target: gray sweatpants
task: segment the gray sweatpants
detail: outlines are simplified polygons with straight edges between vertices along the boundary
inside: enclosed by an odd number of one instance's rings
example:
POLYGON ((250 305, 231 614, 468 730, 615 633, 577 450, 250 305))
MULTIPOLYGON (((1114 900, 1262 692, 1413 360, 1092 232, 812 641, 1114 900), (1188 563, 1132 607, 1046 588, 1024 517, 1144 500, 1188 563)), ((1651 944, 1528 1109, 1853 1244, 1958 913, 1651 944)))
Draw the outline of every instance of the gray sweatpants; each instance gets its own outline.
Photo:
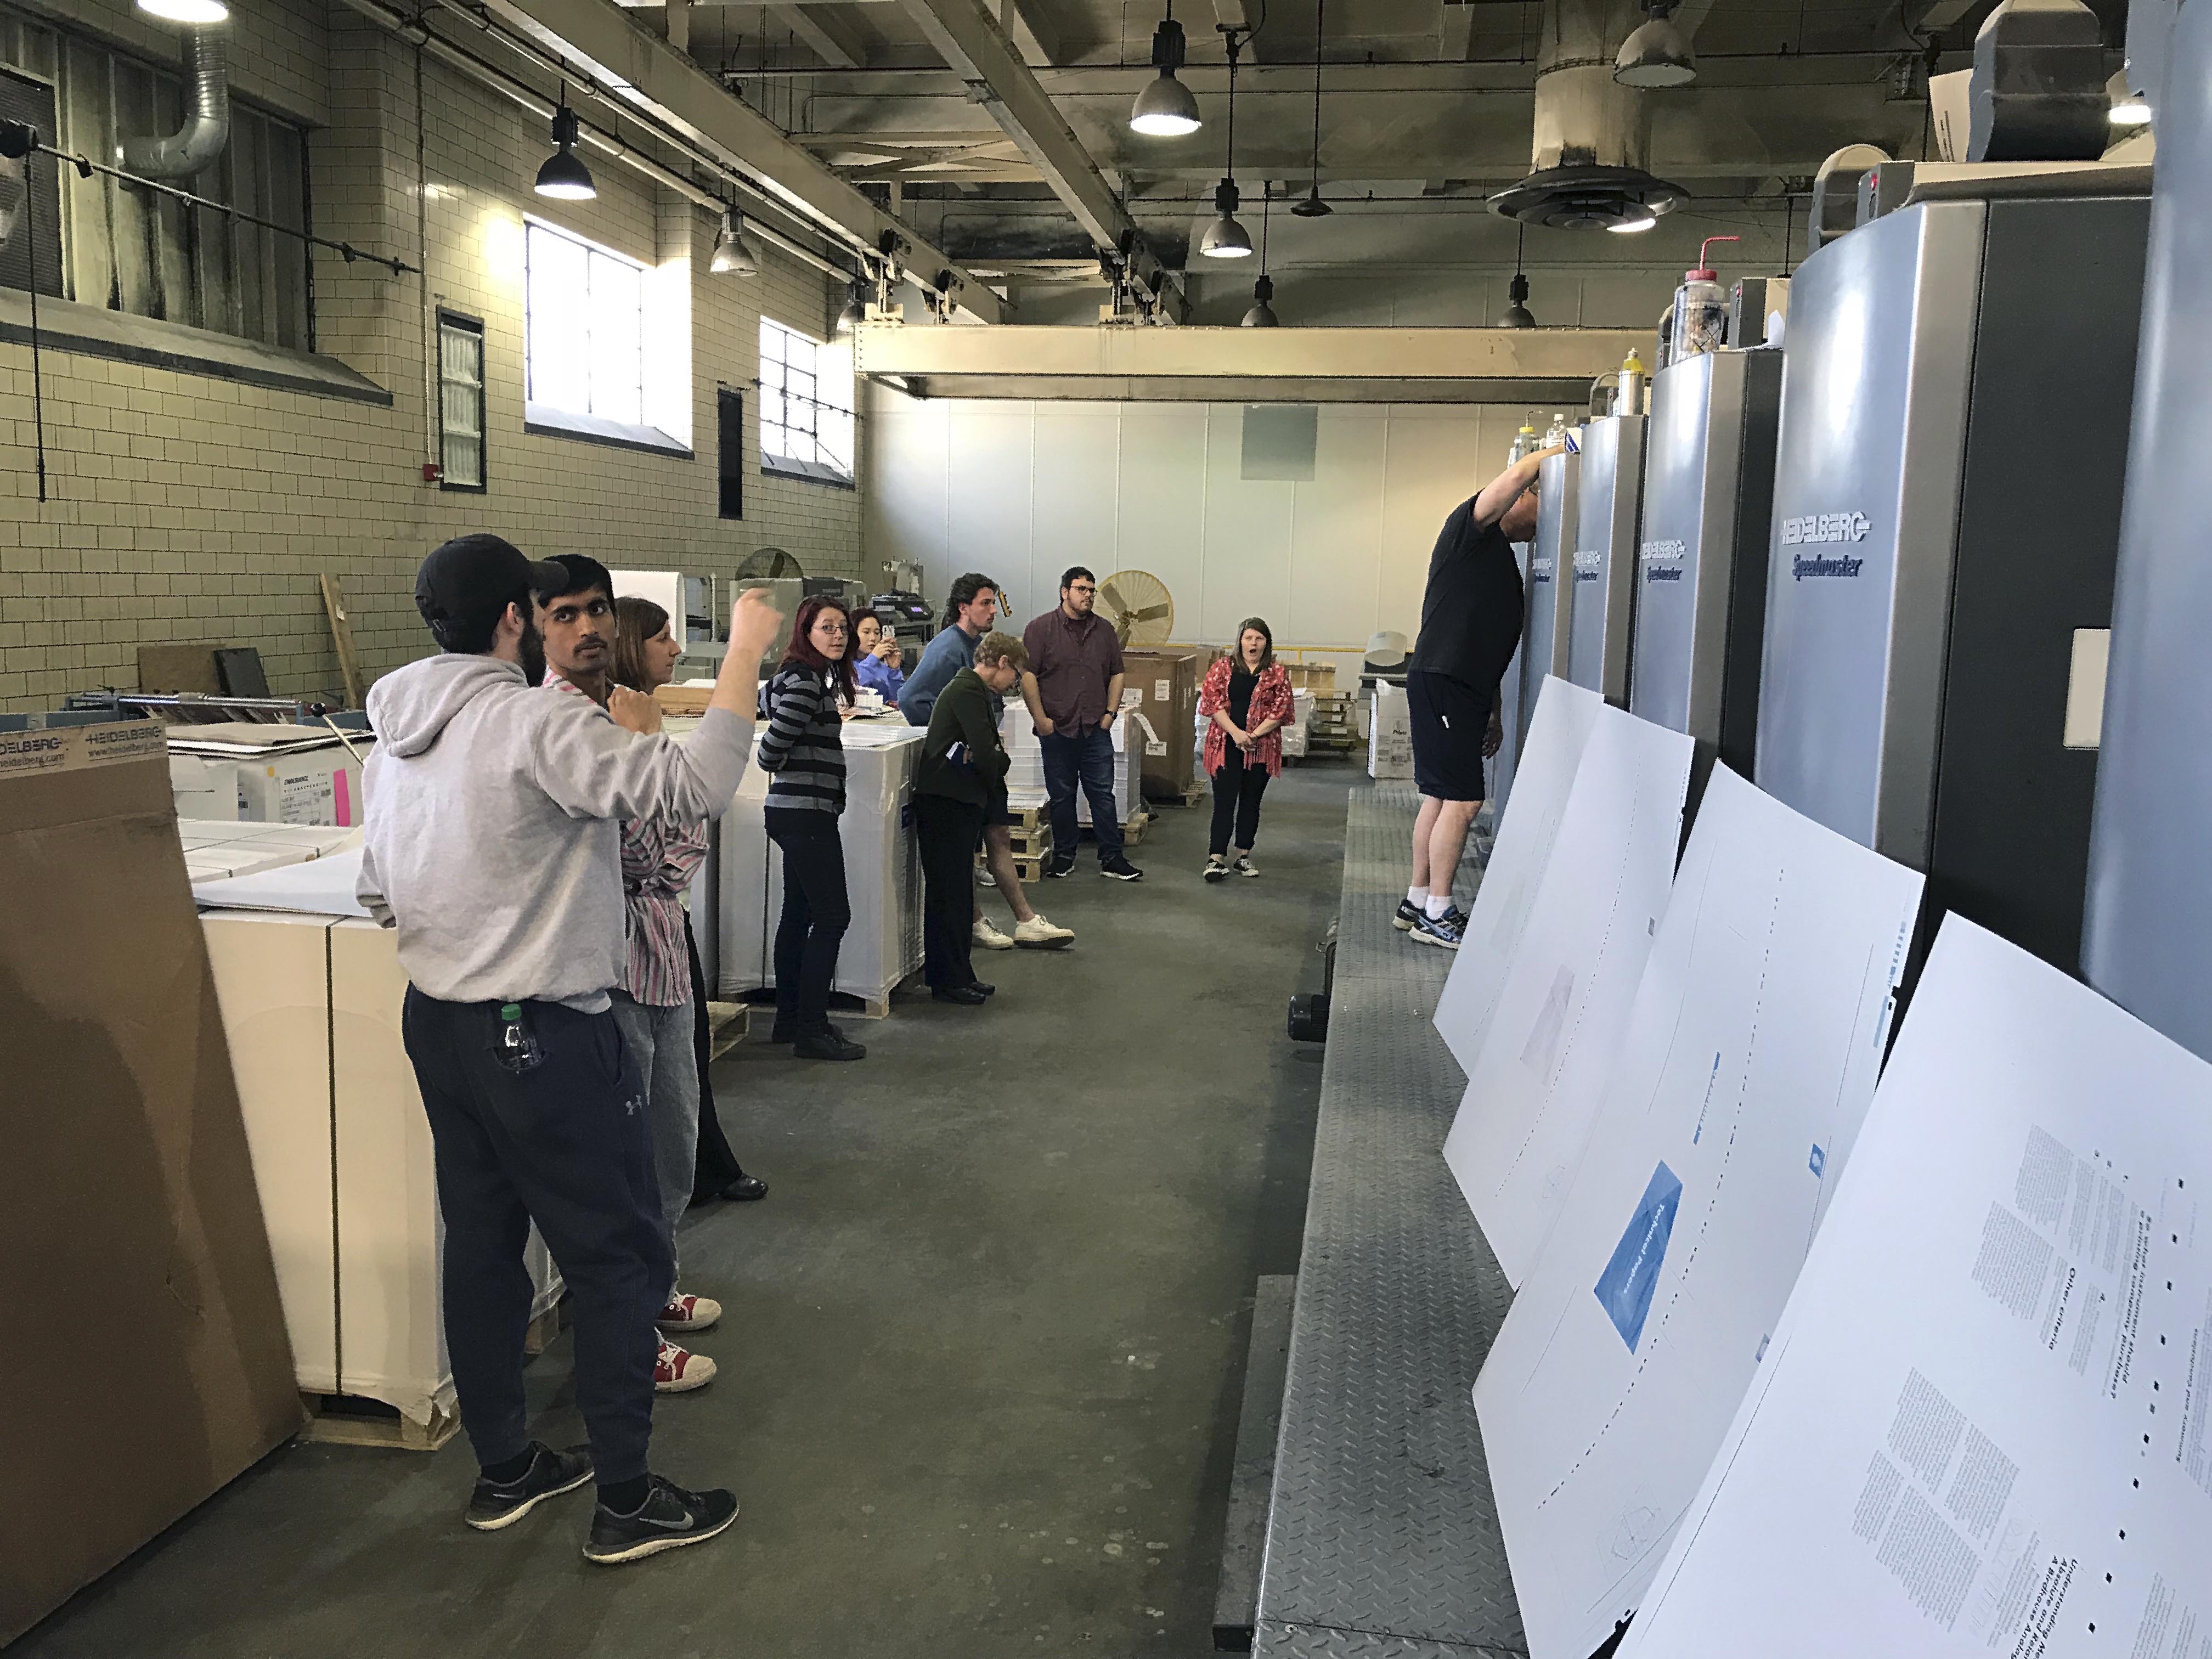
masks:
POLYGON ((638 1003, 619 989, 611 990, 612 1007, 626 1049, 646 1086, 648 1129, 663 1224, 672 1258, 677 1254, 676 1231, 693 1193, 700 1108, 693 1006, 689 1001, 670 1007, 638 1003))

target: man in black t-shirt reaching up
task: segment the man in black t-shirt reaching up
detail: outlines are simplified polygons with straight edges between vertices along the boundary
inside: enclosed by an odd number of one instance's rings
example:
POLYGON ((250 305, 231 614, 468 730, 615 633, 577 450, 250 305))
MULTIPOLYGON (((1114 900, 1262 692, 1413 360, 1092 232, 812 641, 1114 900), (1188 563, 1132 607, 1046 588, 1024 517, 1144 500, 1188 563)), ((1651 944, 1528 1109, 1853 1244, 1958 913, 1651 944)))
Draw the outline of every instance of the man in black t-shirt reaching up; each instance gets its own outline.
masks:
POLYGON ((1542 459, 1562 450, 1553 447, 1517 461, 1447 518, 1431 556, 1419 633, 1406 681, 1416 781, 1422 799, 1413 836, 1412 882, 1393 923, 1419 943, 1456 950, 1466 919, 1452 902, 1453 884, 1467 835, 1485 797, 1484 762, 1502 742, 1498 696, 1500 682, 1519 642, 1524 612, 1523 583, 1510 544, 1532 538, 1537 520, 1537 480, 1542 459))

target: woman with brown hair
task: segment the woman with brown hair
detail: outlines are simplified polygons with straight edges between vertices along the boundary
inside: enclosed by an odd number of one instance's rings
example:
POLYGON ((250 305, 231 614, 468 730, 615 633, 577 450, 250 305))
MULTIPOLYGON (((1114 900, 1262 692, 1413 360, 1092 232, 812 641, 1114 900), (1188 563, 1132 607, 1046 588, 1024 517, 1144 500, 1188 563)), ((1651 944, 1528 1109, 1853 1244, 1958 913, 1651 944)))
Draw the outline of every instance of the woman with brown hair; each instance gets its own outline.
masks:
POLYGON ((1207 883, 1218 883, 1231 875, 1258 876, 1248 856, 1255 840, 1261 798, 1269 780, 1279 775, 1282 763, 1280 728, 1293 716, 1293 694, 1286 672, 1274 661, 1271 631, 1263 618, 1253 617, 1241 623, 1236 651, 1213 663, 1201 684, 1199 710, 1208 720, 1202 763, 1212 781, 1213 806, 1209 860, 1202 873, 1207 883))
POLYGON ((866 1048, 844 1037, 827 1018, 839 948, 852 918, 838 823, 845 804, 846 767, 842 743, 840 702, 852 702, 855 681, 849 655, 850 617, 842 600, 829 595, 815 595, 799 604, 782 665, 761 692, 760 712, 767 727, 758 744, 757 763, 771 777, 763 814, 768 835, 784 855, 783 909, 774 947, 777 1011, 771 1041, 791 1042, 799 1058, 854 1061, 865 1056, 866 1048))

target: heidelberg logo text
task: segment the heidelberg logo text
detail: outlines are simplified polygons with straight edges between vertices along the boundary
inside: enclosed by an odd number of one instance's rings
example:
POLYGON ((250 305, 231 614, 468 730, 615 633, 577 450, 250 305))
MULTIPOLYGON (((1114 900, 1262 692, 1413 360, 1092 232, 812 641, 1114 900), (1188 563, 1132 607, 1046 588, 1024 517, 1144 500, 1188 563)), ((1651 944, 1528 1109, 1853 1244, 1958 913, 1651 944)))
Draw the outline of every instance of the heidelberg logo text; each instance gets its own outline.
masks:
MULTIPOLYGON (((1851 512, 1787 517, 1781 523, 1783 545, 1831 545, 1863 542, 1871 526, 1863 513, 1851 512)), ((1793 579, 1820 578, 1856 578, 1863 568, 1863 558, 1839 554, 1792 556, 1793 579)))

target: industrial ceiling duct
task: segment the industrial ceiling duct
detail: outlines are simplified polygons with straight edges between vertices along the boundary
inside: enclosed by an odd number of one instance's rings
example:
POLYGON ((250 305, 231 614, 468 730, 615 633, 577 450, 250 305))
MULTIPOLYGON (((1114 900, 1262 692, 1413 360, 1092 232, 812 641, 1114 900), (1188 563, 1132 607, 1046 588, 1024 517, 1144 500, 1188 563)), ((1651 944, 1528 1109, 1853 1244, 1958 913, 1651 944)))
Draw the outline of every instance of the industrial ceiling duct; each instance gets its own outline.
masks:
POLYGON ((1685 189, 1648 173, 1649 118, 1643 92, 1614 80, 1617 52, 1643 15, 1635 0, 1547 0, 1536 70, 1531 175, 1488 198, 1492 210, 1522 222, 1565 228, 1610 228, 1666 214, 1687 198, 1685 189))
POLYGON ((161 138, 125 137, 118 147, 118 161, 122 169, 146 179, 168 180, 192 178, 205 170, 223 152, 229 134, 230 118, 228 80, 227 27, 222 23, 211 23, 193 28, 185 39, 185 112, 183 124, 174 134, 161 138))
POLYGON ((2079 0, 2002 0, 1977 31, 1969 88, 1970 122, 1968 161, 2098 160, 2110 143, 2111 112, 2100 26, 2096 14, 2079 0))

